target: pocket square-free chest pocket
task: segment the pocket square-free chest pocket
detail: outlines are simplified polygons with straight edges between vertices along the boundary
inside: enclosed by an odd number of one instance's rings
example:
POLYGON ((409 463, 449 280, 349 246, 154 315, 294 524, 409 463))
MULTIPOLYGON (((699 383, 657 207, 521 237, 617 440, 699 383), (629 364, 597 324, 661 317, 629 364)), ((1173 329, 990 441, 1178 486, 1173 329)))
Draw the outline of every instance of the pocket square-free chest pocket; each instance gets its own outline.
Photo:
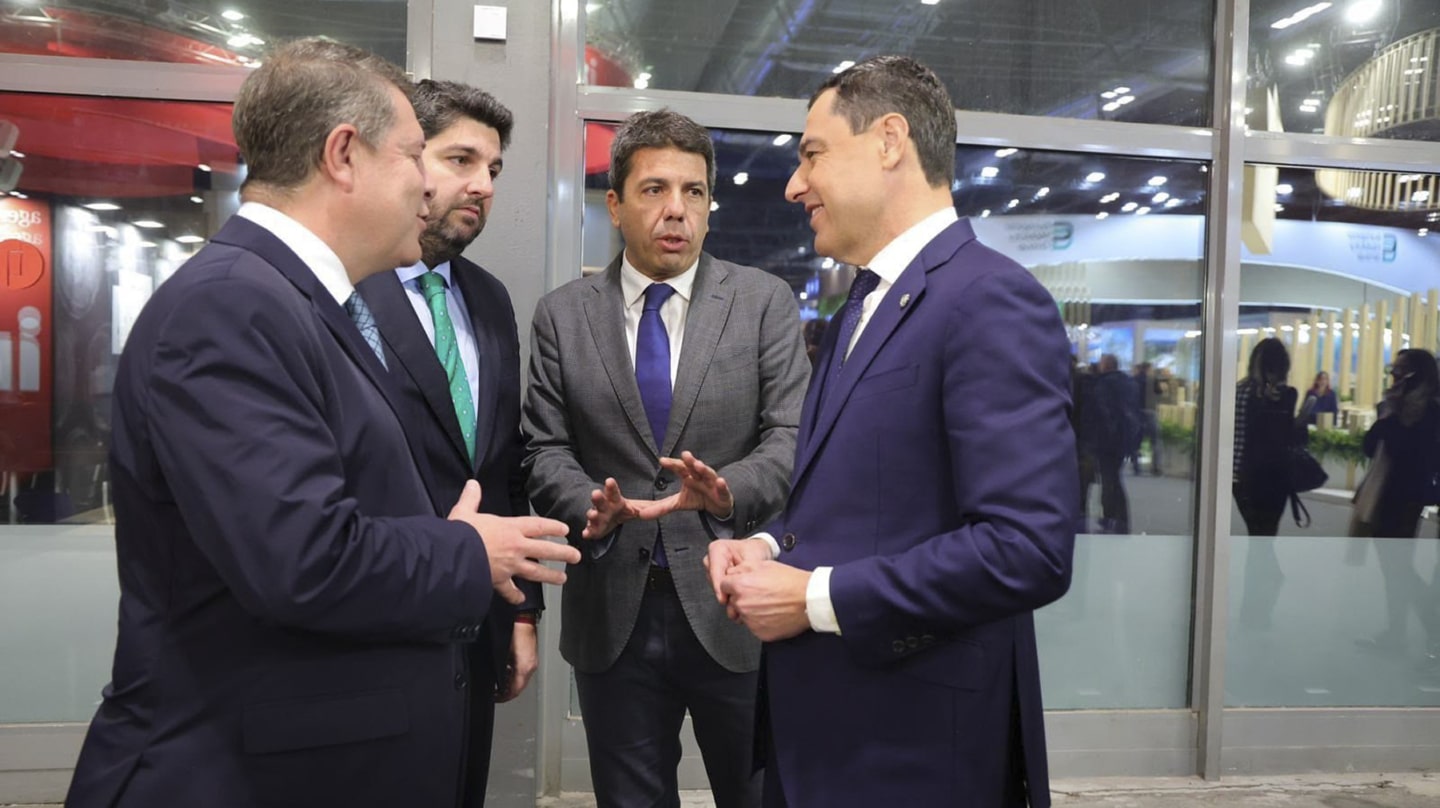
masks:
POLYGON ((852 400, 858 398, 867 397, 914 386, 918 380, 918 365, 910 365, 902 367, 878 372, 864 377, 857 381, 851 396, 852 400))
POLYGON ((400 690, 383 690, 370 692, 281 701, 249 706, 245 709, 242 721, 244 749, 248 754, 266 754, 365 741, 404 734, 409 731, 409 711, 405 696, 400 690))

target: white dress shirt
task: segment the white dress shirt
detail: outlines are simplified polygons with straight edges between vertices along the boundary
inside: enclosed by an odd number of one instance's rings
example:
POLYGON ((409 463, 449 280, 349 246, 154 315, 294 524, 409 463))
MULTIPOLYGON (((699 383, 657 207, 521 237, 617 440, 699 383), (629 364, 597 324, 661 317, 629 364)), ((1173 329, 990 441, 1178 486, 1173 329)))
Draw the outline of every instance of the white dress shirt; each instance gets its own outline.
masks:
MULTIPOLYGON (((659 309, 668 336, 670 355, 670 378, 672 389, 678 370, 686 322, 698 264, 698 257, 696 262, 679 275, 664 282, 676 290, 659 309)), ((640 319, 643 311, 645 290, 654 282, 629 263, 628 256, 622 256, 620 275, 624 303, 626 342, 631 360, 631 368, 635 367, 637 338, 640 319)))
MULTIPOLYGON (((479 388, 478 349, 472 323, 461 290, 453 281, 451 264, 447 261, 434 267, 434 271, 442 276, 446 284, 446 301, 471 396, 472 407, 478 408, 479 388)), ((402 267, 394 270, 432 346, 435 342, 434 319, 419 282, 419 277, 430 269, 422 262, 409 267, 402 267)))
POLYGON ((276 236, 282 243, 299 257, 321 284, 342 307, 354 291, 354 287, 340 258, 326 243, 296 220, 274 208, 251 200, 242 204, 235 215, 245 218, 276 236))
MULTIPOLYGON (((879 276, 878 285, 862 300, 862 314, 849 344, 845 348, 846 358, 857 343, 867 324, 892 286, 924 247, 959 218, 953 207, 946 207, 933 213, 911 227, 883 248, 871 261, 868 268, 879 276)), ((829 581, 833 567, 821 566, 814 570, 807 586, 806 597, 806 614, 813 630, 818 632, 837 633, 841 631, 830 595, 829 581)), ((781 552, 778 542, 769 533, 758 533, 755 537, 765 540, 770 547, 772 558, 778 558, 781 552)))

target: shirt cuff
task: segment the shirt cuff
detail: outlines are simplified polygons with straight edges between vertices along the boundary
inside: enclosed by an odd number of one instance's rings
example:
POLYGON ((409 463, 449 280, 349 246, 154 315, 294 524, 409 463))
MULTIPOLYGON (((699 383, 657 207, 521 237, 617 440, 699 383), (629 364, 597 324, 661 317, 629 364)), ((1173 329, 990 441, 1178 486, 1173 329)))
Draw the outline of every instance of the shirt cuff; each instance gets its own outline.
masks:
POLYGON ((840 634, 840 629, 830 596, 830 578, 833 567, 817 567, 813 572, 807 585, 806 598, 806 613, 812 629, 814 632, 840 634))
POLYGON ((759 532, 748 538, 763 540, 769 547, 771 560, 778 559, 781 551, 778 542, 772 535, 767 532, 759 532))

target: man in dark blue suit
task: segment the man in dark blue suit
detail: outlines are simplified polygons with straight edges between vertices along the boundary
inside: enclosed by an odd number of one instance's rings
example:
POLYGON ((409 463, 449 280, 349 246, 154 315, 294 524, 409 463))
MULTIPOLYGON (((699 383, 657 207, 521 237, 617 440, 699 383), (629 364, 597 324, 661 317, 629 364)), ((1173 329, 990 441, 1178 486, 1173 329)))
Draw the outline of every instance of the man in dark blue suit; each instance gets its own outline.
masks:
MULTIPOLYGON (((487 92, 455 82, 424 80, 416 84, 413 102, 426 142, 423 160, 436 189, 421 242, 421 261, 370 277, 357 286, 372 311, 387 349, 387 364, 399 395, 404 420, 435 508, 444 509, 457 499, 467 479, 477 479, 487 493, 480 510, 505 517, 529 513, 523 469, 524 442, 520 428, 519 341, 513 308, 507 290, 495 276, 459 255, 485 228, 513 125, 512 113, 487 92)), ((488 778, 496 702, 511 700, 523 690, 538 665, 535 621, 544 604, 538 583, 521 582, 527 600, 515 608, 498 596, 492 600, 479 640, 470 646, 471 688, 465 805, 483 806, 488 778)))
POLYGON ((67 801, 68 806, 252 808, 256 806, 458 806, 462 786, 468 679, 461 643, 476 638, 494 592, 519 603, 514 576, 559 584, 564 576, 527 558, 579 561, 574 549, 536 537, 565 533, 562 523, 476 514, 482 490, 472 482, 444 520, 427 495, 387 383, 372 319, 352 285, 366 276, 416 260, 431 188, 420 160, 424 138, 408 99, 409 83, 398 68, 355 48, 323 40, 301 40, 276 50, 247 79, 234 106, 234 132, 249 169, 240 210, 204 248, 159 289, 138 318, 122 354, 116 379, 111 459, 121 600, 114 673, 84 744, 67 801))
POLYGON ((773 534, 711 545, 708 562, 717 598, 765 642, 766 805, 817 808, 884 805, 1049 806, 1049 799, 1033 610, 1060 597, 1068 588, 1078 499, 1074 438, 1068 418, 1068 342, 1052 296, 1023 268, 978 243, 968 223, 957 220, 949 188, 954 169, 955 113, 942 84, 930 70, 906 57, 875 57, 834 76, 813 96, 787 198, 805 206, 819 253, 861 268, 846 304, 826 335, 803 410, 790 498, 773 534))

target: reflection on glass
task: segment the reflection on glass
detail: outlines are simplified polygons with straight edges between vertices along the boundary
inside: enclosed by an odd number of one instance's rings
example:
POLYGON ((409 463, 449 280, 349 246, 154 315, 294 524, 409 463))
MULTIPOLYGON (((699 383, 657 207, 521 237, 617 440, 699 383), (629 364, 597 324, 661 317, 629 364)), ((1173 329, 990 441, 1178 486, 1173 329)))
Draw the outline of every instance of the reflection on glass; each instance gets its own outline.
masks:
POLYGON ((1003 3, 877 3, 866 0, 759 0, 698 4, 658 3, 647 0, 607 0, 585 3, 586 84, 758 96, 807 97, 827 76, 869 56, 892 53, 914 56, 941 75, 957 108, 972 110, 1199 126, 1209 125, 1214 3, 1168 0, 1139 7, 1130 3, 1057 4, 1040 0, 1013 0, 1003 3))
POLYGON ((407 0, 371 0, 343 3, 343 13, 338 13, 334 0, 247 0, 232 3, 213 0, 171 0, 161 3, 132 0, 13 0, 0 5, 0 53, 116 59, 257 67, 267 46, 275 42, 320 34, 363 47, 403 66, 406 56, 407 0))
MULTIPOLYGON (((1200 308, 1208 172, 1203 164, 1010 149, 961 147, 952 188, 957 210, 970 220, 982 242, 1021 263, 1051 290, 1071 336, 1076 384, 1074 419, 1088 474, 1087 519, 1078 529, 1073 586, 1066 597, 1036 614, 1047 706, 1056 709, 1182 707, 1187 704, 1195 474, 1194 434, 1201 364, 1200 308)), ((712 130, 717 159, 717 184, 705 249, 717 257, 766 269, 790 282, 808 342, 817 346, 824 327, 845 299, 855 268, 813 254, 813 238, 801 207, 784 200, 784 187, 797 162, 794 139, 790 134, 712 130)), ((602 269, 622 248, 604 205, 611 126, 588 123, 582 259, 586 272, 602 269)))
POLYGON ((1344 177, 1356 193, 1333 194, 1334 171, 1247 167, 1240 329, 1241 374, 1236 398, 1235 498, 1229 703, 1250 706, 1440 706, 1440 569, 1436 557, 1434 506, 1440 502, 1440 378, 1433 353, 1440 342, 1440 243, 1429 231, 1439 216, 1424 193, 1403 200, 1371 196, 1364 189, 1428 189, 1438 181, 1436 176, 1349 172, 1344 177))
POLYGON ((0 165, 0 282, 0 465, 0 524, 25 524, 106 522, 110 520, 106 464, 110 388, 116 360, 134 318, 150 295, 234 209, 241 168, 230 130, 228 105, 0 93, 0 129, 12 135, 0 165))
POLYGON ((1251 5, 1250 93, 1246 109, 1248 126, 1256 129, 1355 137, 1440 140, 1440 99, 1433 90, 1440 77, 1440 7, 1434 3, 1393 0, 1306 3, 1289 0, 1254 0, 1251 5))

